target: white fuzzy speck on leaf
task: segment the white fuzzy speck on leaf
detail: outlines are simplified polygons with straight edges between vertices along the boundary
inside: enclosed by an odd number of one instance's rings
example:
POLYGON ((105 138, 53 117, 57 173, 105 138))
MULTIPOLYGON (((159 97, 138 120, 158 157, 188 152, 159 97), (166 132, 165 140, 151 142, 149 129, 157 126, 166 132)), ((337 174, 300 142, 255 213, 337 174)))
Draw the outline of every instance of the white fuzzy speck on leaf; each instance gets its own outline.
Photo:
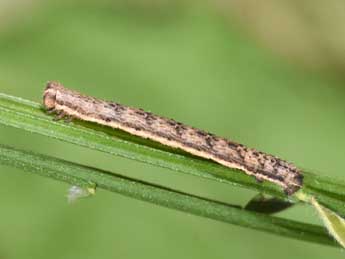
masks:
POLYGON ((67 198, 68 202, 69 203, 74 203, 80 199, 89 197, 90 196, 95 194, 95 188, 88 188, 76 186, 71 186, 68 190, 67 198))

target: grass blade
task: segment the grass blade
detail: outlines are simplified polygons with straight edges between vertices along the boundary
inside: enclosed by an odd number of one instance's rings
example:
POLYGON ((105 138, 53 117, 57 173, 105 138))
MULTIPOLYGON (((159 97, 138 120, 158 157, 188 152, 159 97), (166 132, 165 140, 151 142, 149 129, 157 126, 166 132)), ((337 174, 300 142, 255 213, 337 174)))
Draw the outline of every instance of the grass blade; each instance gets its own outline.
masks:
POLYGON ((15 167, 25 171, 37 174, 83 187, 87 187, 94 184, 99 188, 107 190, 140 200, 148 202, 165 207, 189 213, 195 215, 223 222, 263 231, 278 235, 321 244, 335 246, 337 245, 327 233, 325 229, 319 226, 299 222, 248 211, 237 207, 211 200, 188 194, 130 178, 116 174, 54 158, 48 156, 30 152, 18 150, 13 148, 0 145, 0 164, 15 167))
POLYGON ((344 249, 345 246, 345 220, 341 217, 332 211, 320 205, 316 200, 316 199, 312 198, 311 202, 314 207, 327 228, 329 232, 337 241, 344 249))

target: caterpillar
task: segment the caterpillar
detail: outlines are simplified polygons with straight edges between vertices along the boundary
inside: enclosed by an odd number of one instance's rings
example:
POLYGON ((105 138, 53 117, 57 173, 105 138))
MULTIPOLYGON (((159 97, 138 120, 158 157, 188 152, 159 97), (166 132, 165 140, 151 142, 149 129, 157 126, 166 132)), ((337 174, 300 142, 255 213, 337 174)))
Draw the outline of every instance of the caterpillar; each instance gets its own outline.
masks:
POLYGON ((156 115, 141 109, 129 107, 115 102, 111 102, 84 95, 76 91, 68 89, 58 82, 50 81, 46 86, 43 97, 43 104, 46 110, 57 114, 57 119, 68 117, 96 123, 125 131, 131 134, 158 142, 164 145, 183 150, 196 156, 208 159, 227 167, 238 169, 249 175, 253 176, 260 182, 265 180, 273 183, 281 187, 287 195, 291 195, 300 189, 303 184, 303 176, 300 170, 293 164, 277 157, 246 146, 193 127, 184 124, 171 119, 156 115))

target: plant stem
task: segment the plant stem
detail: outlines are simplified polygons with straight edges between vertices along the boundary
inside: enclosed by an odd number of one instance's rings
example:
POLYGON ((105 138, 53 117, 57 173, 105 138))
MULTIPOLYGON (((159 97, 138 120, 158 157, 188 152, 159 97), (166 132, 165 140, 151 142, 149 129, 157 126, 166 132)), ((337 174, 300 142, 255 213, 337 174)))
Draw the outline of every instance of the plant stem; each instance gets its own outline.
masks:
POLYGON ((75 185, 86 187, 92 185, 133 198, 169 208, 189 213, 195 215, 245 227, 259 230, 283 236, 316 243, 337 246, 325 229, 319 226, 299 222, 248 211, 240 208, 212 200, 181 192, 116 174, 50 157, 48 156, 20 150, 0 145, 0 163, 4 165, 15 167, 29 172, 49 177, 75 185))

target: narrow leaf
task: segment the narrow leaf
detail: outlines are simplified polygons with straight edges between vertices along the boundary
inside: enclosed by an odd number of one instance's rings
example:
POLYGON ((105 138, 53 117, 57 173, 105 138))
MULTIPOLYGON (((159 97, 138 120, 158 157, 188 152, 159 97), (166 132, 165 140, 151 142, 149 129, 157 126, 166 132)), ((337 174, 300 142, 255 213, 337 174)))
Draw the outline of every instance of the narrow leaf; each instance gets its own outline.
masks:
POLYGON ((244 210, 235 206, 196 196, 160 186, 94 168, 84 166, 48 156, 30 152, 18 150, 13 148, 0 145, 0 164, 15 167, 26 171, 69 183, 80 187, 89 188, 96 185, 98 189, 104 189, 137 199, 172 209, 207 218, 227 223, 263 231, 282 236, 323 244, 334 246, 335 242, 330 238, 325 229, 319 226, 271 216, 244 210))
POLYGON ((319 204, 316 199, 312 197, 311 199, 311 203, 317 211, 322 220, 327 228, 329 232, 337 241, 342 247, 345 247, 345 220, 334 212, 327 208, 319 204))

